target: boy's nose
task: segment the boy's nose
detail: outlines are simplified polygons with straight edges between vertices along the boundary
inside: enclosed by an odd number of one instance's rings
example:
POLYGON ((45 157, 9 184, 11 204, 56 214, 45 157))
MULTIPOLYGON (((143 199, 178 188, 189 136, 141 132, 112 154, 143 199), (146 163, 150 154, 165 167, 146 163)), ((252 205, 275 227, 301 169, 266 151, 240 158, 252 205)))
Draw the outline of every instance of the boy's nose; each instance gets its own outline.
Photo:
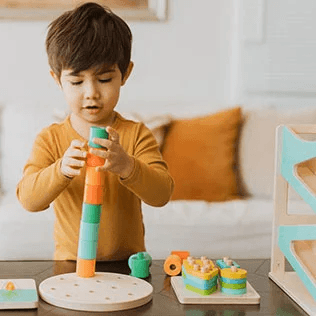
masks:
POLYGON ((87 84, 85 90, 85 97, 88 99, 98 99, 100 97, 100 93, 99 90, 95 84, 91 83, 92 84, 87 84))

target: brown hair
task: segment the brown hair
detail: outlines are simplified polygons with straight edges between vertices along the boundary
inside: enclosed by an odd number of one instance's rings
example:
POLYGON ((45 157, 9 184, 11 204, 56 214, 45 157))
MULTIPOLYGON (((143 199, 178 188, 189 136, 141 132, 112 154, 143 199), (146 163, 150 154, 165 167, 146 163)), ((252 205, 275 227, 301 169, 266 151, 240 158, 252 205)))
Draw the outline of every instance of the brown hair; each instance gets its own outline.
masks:
POLYGON ((123 78, 125 74, 130 61, 131 55, 132 34, 128 25, 108 8, 92 2, 89 2, 63 14, 53 21, 49 26, 46 41, 46 49, 48 57, 48 61, 51 68, 60 80, 61 73, 63 69, 71 69, 75 72, 78 72, 103 65, 112 66, 117 63, 123 78))

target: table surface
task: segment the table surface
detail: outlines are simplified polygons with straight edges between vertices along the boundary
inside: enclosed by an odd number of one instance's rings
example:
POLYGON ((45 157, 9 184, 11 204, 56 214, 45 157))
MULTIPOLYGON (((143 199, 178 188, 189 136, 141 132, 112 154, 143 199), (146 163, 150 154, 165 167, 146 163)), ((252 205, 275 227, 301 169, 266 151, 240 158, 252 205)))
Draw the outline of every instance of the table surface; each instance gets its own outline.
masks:
MULTIPOLYGON (((173 290, 170 277, 165 275, 163 268, 164 260, 154 260, 150 269, 151 274, 146 280, 151 283, 154 289, 153 300, 145 305, 134 309, 114 312, 90 312, 70 310, 56 307, 47 303, 40 299, 38 309, 10 310, 0 310, 0 316, 9 315, 13 316, 25 315, 52 316, 63 315, 72 316, 83 315, 87 316, 96 314, 103 315, 170 315, 203 316, 210 315, 235 316, 254 315, 258 316, 279 315, 295 316, 300 315, 308 315, 273 282, 269 279, 268 274, 270 270, 270 260, 266 259, 248 259, 246 260, 236 260, 242 267, 248 271, 248 280, 260 296, 261 300, 259 305, 187 305, 180 304, 173 290)), ((30 278, 36 281, 37 288, 42 281, 54 275, 75 272, 76 267, 76 263, 72 261, 0 261, 0 279, 9 279, 30 278)), ((118 262, 97 262, 96 271, 129 274, 130 270, 126 261, 118 262)))

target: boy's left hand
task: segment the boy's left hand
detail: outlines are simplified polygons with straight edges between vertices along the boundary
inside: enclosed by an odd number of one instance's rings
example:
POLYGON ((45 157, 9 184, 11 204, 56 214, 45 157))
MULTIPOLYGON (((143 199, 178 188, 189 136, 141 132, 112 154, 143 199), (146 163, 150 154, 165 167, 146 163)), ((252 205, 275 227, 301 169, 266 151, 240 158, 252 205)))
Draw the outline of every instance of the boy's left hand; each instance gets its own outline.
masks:
POLYGON ((96 167, 97 171, 109 171, 118 175, 123 179, 128 177, 131 173, 134 167, 134 159, 126 153, 120 144, 119 139, 119 135, 116 130, 108 126, 106 129, 109 135, 109 139, 94 138, 92 141, 95 143, 100 145, 106 149, 91 148, 89 153, 105 158, 105 164, 102 166, 96 167))

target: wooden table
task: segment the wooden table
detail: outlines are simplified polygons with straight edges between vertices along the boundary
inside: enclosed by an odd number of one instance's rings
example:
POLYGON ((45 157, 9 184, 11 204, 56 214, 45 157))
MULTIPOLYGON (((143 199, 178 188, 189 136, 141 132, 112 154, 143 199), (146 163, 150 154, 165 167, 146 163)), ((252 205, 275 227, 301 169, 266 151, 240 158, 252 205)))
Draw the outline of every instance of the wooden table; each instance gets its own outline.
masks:
MULTIPOLYGON (((270 270, 270 260, 264 259, 254 259, 252 260, 235 260, 244 268, 248 271, 248 280, 261 297, 261 301, 260 305, 183 305, 179 303, 171 285, 170 277, 166 276, 163 270, 163 260, 154 260, 150 269, 151 274, 146 280, 153 285, 154 291, 153 300, 149 303, 141 307, 130 310, 115 312, 82 312, 59 308, 48 304, 40 299, 38 309, 28 310, 0 310, 0 316, 8 315, 13 316, 17 316, 21 315, 54 316, 62 315, 73 316, 79 315, 83 316, 96 315, 137 315, 174 316, 178 315, 193 316, 219 315, 226 316, 242 316, 247 315, 260 316, 277 315, 281 316, 285 315, 289 316, 308 315, 294 302, 272 281, 267 277, 270 270)), ((75 272, 76 262, 66 261, 0 261, 0 279, 6 279, 31 278, 35 280, 38 287, 42 281, 56 274, 70 273, 75 272)), ((129 274, 130 270, 126 261, 119 262, 107 262, 97 263, 96 271, 129 274)))

